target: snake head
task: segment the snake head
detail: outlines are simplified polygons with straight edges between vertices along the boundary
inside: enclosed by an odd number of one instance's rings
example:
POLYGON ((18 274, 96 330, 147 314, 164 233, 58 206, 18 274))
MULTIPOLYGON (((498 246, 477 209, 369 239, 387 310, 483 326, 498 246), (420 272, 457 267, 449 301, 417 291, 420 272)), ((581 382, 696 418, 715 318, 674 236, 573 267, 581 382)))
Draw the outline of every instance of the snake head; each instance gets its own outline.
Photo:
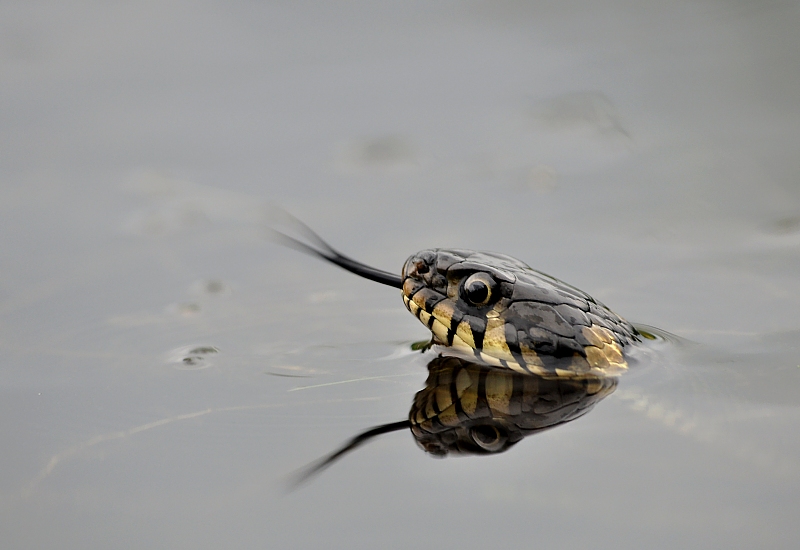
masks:
POLYGON ((621 348, 638 338, 634 328, 587 294, 556 279, 532 269, 524 263, 505 255, 459 249, 429 249, 414 254, 404 264, 401 277, 404 303, 409 311, 431 330, 434 342, 468 354, 484 363, 529 373, 558 375, 594 371, 613 373, 627 368, 621 348))
POLYGON ((500 261, 517 261, 504 256, 457 249, 432 249, 422 251, 412 256, 405 262, 402 272, 404 301, 409 311, 420 319, 433 333, 435 341, 440 344, 474 350, 483 348, 487 316, 491 317, 491 311, 504 308, 513 293, 514 274, 501 268, 500 261))

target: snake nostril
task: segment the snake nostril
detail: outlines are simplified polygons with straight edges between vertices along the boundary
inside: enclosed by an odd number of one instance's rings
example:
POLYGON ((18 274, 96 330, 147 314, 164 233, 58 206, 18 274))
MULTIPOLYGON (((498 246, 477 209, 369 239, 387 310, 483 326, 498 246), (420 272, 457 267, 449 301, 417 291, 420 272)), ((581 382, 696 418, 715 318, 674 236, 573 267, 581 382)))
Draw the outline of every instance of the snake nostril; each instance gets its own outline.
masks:
POLYGON ((429 272, 429 266, 424 262, 420 261, 416 263, 415 267, 418 274, 423 275, 429 272))

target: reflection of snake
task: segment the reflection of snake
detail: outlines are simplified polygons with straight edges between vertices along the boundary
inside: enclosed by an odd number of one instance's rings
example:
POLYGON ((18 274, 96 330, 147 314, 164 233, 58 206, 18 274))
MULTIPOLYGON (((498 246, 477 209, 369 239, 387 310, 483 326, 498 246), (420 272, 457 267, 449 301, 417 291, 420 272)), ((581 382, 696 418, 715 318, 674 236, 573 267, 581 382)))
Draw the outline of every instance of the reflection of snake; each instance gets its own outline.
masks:
POLYGON ((585 414, 598 402, 613 392, 617 383, 617 378, 589 374, 578 376, 545 377, 486 367, 452 357, 439 357, 428 363, 429 374, 425 388, 417 393, 409 414, 410 429, 418 443, 425 451, 438 456, 454 453, 481 454, 502 452, 528 435, 566 423, 585 414))
POLYGON ((451 454, 493 454, 503 452, 527 436, 573 420, 589 412, 594 405, 614 391, 618 378, 588 373, 550 377, 485 366, 456 357, 437 356, 428 364, 429 374, 425 387, 415 395, 407 420, 374 427, 353 438, 338 450, 301 471, 296 481, 303 481, 330 465, 345 454, 381 434, 409 428, 419 446, 431 455, 441 457, 451 454))
POLYGON ((402 289, 405 306, 433 332, 432 343, 447 346, 485 364, 509 369, 519 372, 555 376, 579 373, 616 374, 628 367, 623 353, 624 348, 640 340, 640 335, 633 326, 587 294, 554 278, 532 269, 522 262, 504 255, 457 249, 434 249, 422 251, 410 257, 404 264, 401 277, 367 266, 340 254, 298 220, 291 218, 292 224, 311 244, 277 233, 286 244, 323 258, 363 277, 402 289))

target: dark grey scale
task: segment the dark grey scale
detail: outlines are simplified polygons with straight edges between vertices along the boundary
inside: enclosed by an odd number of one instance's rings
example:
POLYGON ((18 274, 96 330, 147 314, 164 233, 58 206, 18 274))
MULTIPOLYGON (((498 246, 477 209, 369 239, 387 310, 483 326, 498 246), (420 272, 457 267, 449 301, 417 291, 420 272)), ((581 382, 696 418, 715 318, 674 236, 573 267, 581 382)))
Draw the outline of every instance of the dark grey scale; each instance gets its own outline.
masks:
POLYGON ((616 326, 621 328, 631 336, 636 334, 634 327, 619 317, 606 307, 598 304, 598 305, 591 308, 592 313, 593 313, 605 320, 608 324, 609 328, 616 326))
POLYGON ((615 319, 611 319, 606 315, 598 313, 600 310, 594 310, 589 313, 589 318, 592 320, 593 324, 610 330, 614 330, 612 328, 618 324, 615 319))
POLYGON ((638 331, 630 325, 615 323, 611 329, 612 331, 623 346, 628 345, 638 340, 638 331))
POLYGON ((590 312, 595 315, 607 321, 616 320, 616 316, 612 313, 605 307, 601 305, 595 304, 590 304, 590 312))
POLYGON ((631 333, 625 325, 617 323, 611 329, 614 334, 622 345, 628 345, 636 340, 632 337, 631 333))
POLYGON ((575 326, 562 317, 552 305, 526 301, 512 303, 505 314, 505 320, 517 326, 527 326, 532 324, 539 327, 544 328, 557 335, 573 339, 576 331, 575 326))
POLYGON ((521 277, 526 277, 552 288, 556 291, 566 296, 575 298, 582 301, 587 301, 592 303, 596 302, 591 296, 579 289, 545 273, 527 267, 517 275, 521 277))
POLYGON ((529 268, 529 271, 536 274, 541 278, 548 280, 551 284, 561 292, 567 295, 576 297, 580 299, 585 300, 591 303, 599 303, 590 295, 578 288, 552 276, 529 268))
POLYGON ((531 269, 531 272, 533 272, 540 276, 541 278, 546 279, 560 292, 566 295, 572 296, 584 299, 591 302, 595 301, 591 296, 579 289, 547 274, 536 271, 531 269))
POLYGON ((448 250, 450 251, 438 251, 436 263, 436 268, 439 273, 444 273, 454 264, 463 261, 469 254, 458 255, 458 251, 448 250))
POLYGON ((586 312, 589 312, 589 303, 584 299, 572 296, 567 296, 557 291, 548 281, 541 279, 535 279, 527 273, 518 277, 514 287, 511 299, 515 301, 532 301, 553 304, 553 305, 566 304, 586 312))
POLYGON ((590 312, 589 318, 592 320, 592 324, 598 326, 611 330, 613 324, 603 317, 595 314, 594 312, 590 312))
POLYGON ((626 327, 619 322, 620 321, 614 320, 609 321, 605 321, 608 323, 608 328, 612 333, 616 331, 613 329, 626 332, 623 342, 627 342, 633 335, 633 332, 635 329, 629 331, 624 328, 626 327))
POLYGON ((585 356, 584 344, 578 338, 578 333, 565 336, 556 334, 543 327, 530 327, 523 330, 518 330, 516 334, 518 343, 534 350, 539 356, 541 360, 547 364, 548 356, 552 356, 556 359, 573 356, 576 353, 585 356))
POLYGON ((589 304, 589 309, 595 303, 593 299, 589 296, 585 296, 577 295, 571 292, 566 291, 562 289, 557 288, 555 291, 556 295, 561 299, 562 303, 570 303, 574 304, 576 302, 580 303, 585 302, 589 304))
POLYGON ((498 269, 506 270, 512 273, 517 273, 522 271, 531 269, 528 265, 510 256, 491 252, 477 252, 473 251, 468 257, 468 261, 476 262, 482 265, 488 265, 498 269))
POLYGON ((518 342, 534 350, 544 362, 546 358, 542 356, 563 356, 567 354, 568 346, 566 345, 567 339, 562 339, 545 329, 538 327, 529 327, 526 333, 524 331, 521 338, 518 330, 518 342))
POLYGON ((566 304, 553 305, 553 309, 565 320, 572 325, 589 326, 591 322, 585 313, 579 309, 566 304))
POLYGON ((513 283, 516 281, 516 277, 512 274, 504 270, 496 268, 490 265, 472 262, 468 259, 464 261, 454 264, 448 269, 448 273, 459 274, 465 275, 475 272, 483 272, 491 274, 497 281, 513 283))
POLYGON ((513 297, 514 289, 516 285, 511 283, 501 282, 498 286, 500 296, 510 301, 514 301, 512 297, 513 297))
MULTIPOLYGON (((564 337, 556 337, 556 348, 554 354, 557 359, 561 359, 563 357, 571 357, 576 353, 585 357, 586 353, 583 344, 581 344, 577 337, 578 333, 576 331, 576 336, 572 338, 564 337)), ((540 356, 540 357, 547 365, 547 358, 540 356)), ((536 349, 536 344, 534 344, 533 349, 538 352, 541 351, 536 349)), ((522 331, 518 331, 525 335, 526 333, 522 331)))
POLYGON ((610 330, 615 334, 623 345, 637 340, 638 333, 634 327, 622 319, 606 308, 602 307, 592 307, 591 313, 594 323, 610 330))

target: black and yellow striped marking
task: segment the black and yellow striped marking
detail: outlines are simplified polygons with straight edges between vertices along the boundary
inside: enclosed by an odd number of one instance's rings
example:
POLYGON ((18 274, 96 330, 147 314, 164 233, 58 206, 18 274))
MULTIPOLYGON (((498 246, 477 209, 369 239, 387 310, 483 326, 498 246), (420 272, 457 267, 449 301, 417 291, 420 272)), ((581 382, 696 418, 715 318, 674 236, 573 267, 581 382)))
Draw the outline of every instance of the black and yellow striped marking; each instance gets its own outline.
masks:
POLYGON ((432 331, 434 341, 489 365, 511 369, 516 372, 555 376, 588 372, 616 374, 628 368, 622 348, 638 339, 638 333, 631 325, 586 294, 508 257, 468 251, 432 250, 413 255, 405 264, 403 274, 403 298, 408 310, 432 331), (497 284, 493 292, 497 296, 486 304, 469 304, 460 286, 473 273, 487 273, 497 284))
POLYGON ((497 453, 503 451, 526 436, 573 420, 588 412, 594 405, 616 389, 617 378, 591 374, 560 377, 544 377, 491 368, 455 357, 439 356, 428 364, 429 375, 425 388, 416 394, 409 415, 411 430, 420 446, 431 454, 442 455, 450 453, 497 453))

